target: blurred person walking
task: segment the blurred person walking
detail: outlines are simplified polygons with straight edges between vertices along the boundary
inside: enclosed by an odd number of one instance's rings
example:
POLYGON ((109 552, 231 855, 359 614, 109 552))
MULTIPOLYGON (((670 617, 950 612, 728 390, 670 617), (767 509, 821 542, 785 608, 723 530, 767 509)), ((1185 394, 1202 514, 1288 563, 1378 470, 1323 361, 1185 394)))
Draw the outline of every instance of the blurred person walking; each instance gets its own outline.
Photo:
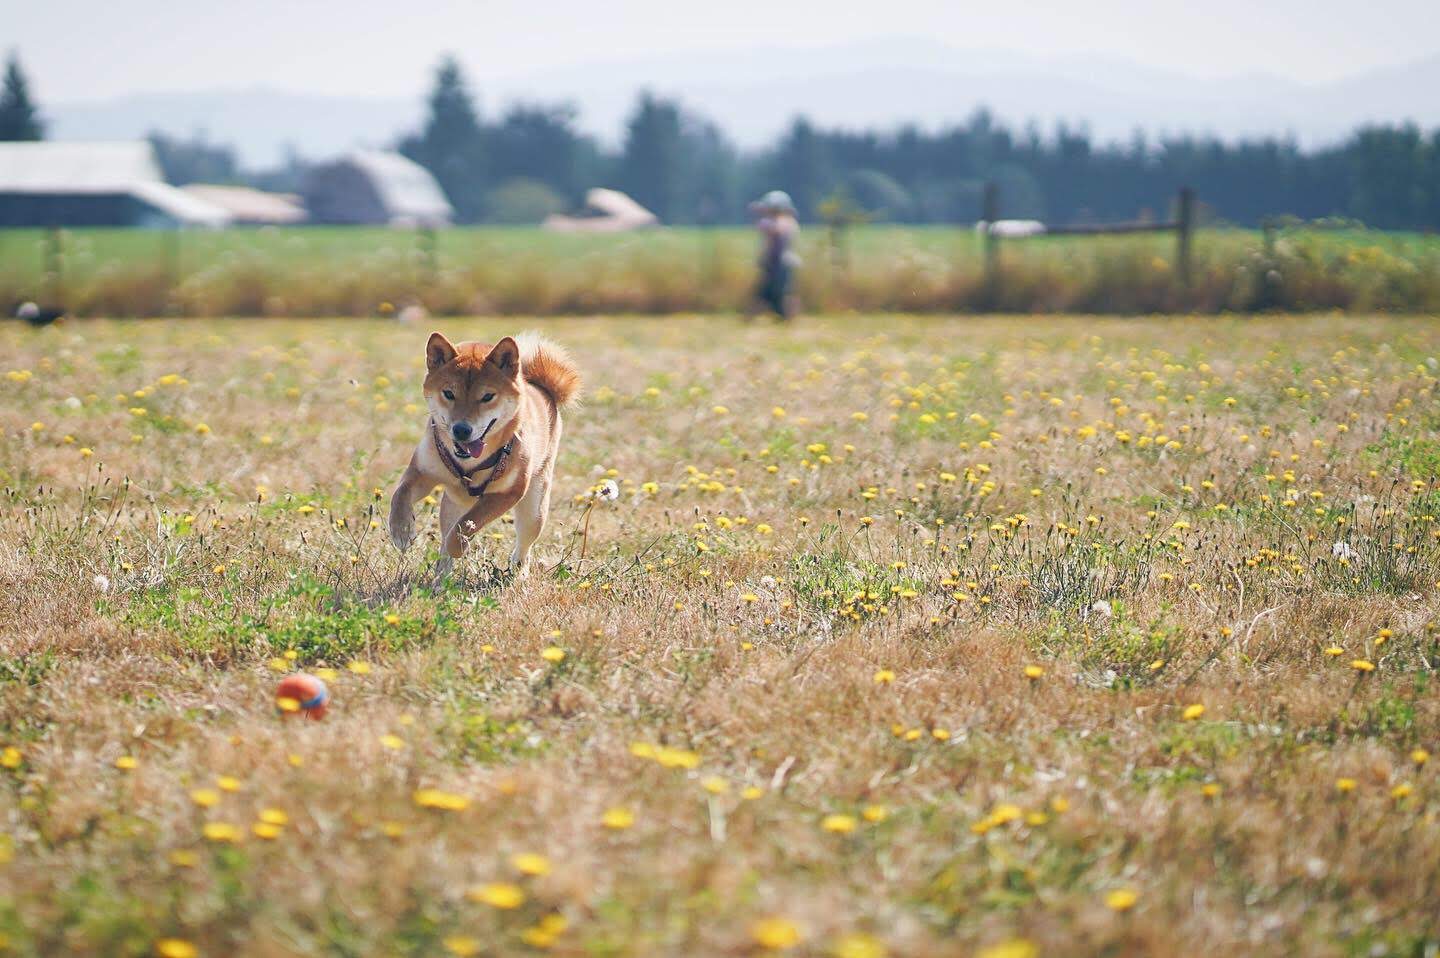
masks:
POLYGON ((793 318, 799 306, 791 289, 794 270, 799 266, 799 258, 792 248, 799 231, 799 226, 795 206, 789 195, 782 190, 773 190, 749 205, 750 212, 756 218, 755 225, 763 240, 759 262, 760 273, 754 296, 747 310, 746 319, 752 319, 762 311, 774 312, 782 322, 793 318))

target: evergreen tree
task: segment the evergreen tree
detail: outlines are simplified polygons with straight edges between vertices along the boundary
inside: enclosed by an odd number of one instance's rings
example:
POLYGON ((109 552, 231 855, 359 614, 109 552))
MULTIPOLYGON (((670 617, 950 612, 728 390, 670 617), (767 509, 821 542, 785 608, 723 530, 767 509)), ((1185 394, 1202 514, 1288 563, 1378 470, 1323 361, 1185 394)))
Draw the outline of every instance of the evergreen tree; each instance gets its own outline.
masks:
POLYGON ((30 96, 28 81, 21 68, 17 55, 13 51, 8 58, 0 94, 0 141, 34 141, 43 139, 44 125, 30 96))
POLYGON ((680 109, 676 103, 660 99, 645 90, 641 95, 627 126, 627 133, 619 163, 618 176, 620 187, 665 222, 672 222, 680 210, 685 179, 684 162, 685 153, 680 109))
POLYGON ((407 137, 400 143, 400 151, 426 168, 433 174, 454 208, 459 222, 475 222, 483 216, 487 191, 484 136, 475 102, 459 64, 453 57, 446 56, 437 68, 434 86, 428 100, 429 111, 426 125, 420 134, 407 137))
POLYGON ((571 104, 548 105, 520 103, 509 108, 499 123, 486 128, 488 168, 493 179, 502 183, 513 178, 522 178, 542 183, 561 196, 567 204, 578 202, 586 189, 596 183, 581 181, 587 172, 593 173, 594 144, 575 129, 576 109, 571 104))
POLYGON ((153 131, 146 136, 154 150, 163 175, 167 182, 176 185, 195 183, 218 184, 231 184, 239 182, 240 174, 234 151, 230 146, 210 143, 203 132, 198 132, 187 141, 157 131, 153 131))
POLYGON ((831 144, 826 136, 816 131, 808 119, 802 117, 794 120, 788 132, 778 147, 773 164, 774 185, 770 188, 786 190, 791 196, 802 218, 815 218, 821 201, 838 187, 831 155, 831 144))

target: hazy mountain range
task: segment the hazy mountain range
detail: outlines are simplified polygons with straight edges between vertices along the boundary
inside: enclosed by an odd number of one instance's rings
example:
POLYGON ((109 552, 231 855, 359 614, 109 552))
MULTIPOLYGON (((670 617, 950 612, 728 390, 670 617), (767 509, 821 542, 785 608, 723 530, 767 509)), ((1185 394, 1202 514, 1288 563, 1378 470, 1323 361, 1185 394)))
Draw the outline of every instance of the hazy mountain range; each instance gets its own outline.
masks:
MULTIPOLYGON (((762 144, 801 112, 828 126, 889 128, 910 120, 929 126, 965 119, 982 105, 1016 128, 1032 121, 1048 132, 1059 121, 1087 128, 1100 140, 1124 140, 1139 128, 1153 136, 1182 132, 1214 134, 1228 139, 1255 134, 1291 135, 1305 145, 1335 141, 1366 121, 1409 121, 1440 127, 1440 55, 1319 85, 1303 85, 1262 72, 1222 79, 1203 79, 1114 59, 1034 57, 996 50, 963 50, 924 40, 886 41, 815 49, 755 49, 739 52, 606 61, 527 75, 486 76, 482 67, 469 68, 484 113, 492 117, 513 100, 570 101, 579 106, 581 127, 610 143, 617 142, 637 90, 646 87, 678 98, 715 121, 744 147, 762 144)), ((154 128, 177 135, 205 131, 213 142, 234 144, 248 166, 274 163, 289 147, 308 157, 323 157, 352 147, 386 145, 422 121, 423 94, 385 99, 324 96, 259 88, 250 89, 152 93, 102 101, 44 104, 55 137, 67 139, 132 138, 154 128)))

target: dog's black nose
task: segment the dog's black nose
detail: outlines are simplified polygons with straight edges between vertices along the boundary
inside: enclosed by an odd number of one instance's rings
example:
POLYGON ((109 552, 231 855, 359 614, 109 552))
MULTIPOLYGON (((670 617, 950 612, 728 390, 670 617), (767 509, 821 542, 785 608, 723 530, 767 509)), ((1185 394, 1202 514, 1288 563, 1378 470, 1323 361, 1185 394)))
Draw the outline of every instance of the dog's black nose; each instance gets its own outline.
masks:
POLYGON ((456 440, 463 441, 468 440, 472 434, 473 430, 470 424, 463 422, 456 422, 452 424, 451 430, 452 434, 456 440))

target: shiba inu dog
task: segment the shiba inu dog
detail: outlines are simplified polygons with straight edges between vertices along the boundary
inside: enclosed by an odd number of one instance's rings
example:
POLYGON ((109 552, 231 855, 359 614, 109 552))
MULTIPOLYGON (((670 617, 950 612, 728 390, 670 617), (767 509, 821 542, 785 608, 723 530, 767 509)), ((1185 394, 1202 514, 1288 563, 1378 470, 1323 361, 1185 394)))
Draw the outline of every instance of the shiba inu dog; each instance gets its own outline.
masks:
POLYGON ((561 409, 578 398, 581 376, 563 349, 533 334, 504 338, 492 346, 471 341, 453 345, 440 332, 433 332, 427 341, 424 392, 430 414, 427 427, 391 499, 389 528, 393 543, 403 551, 415 540, 414 504, 438 485, 444 490, 440 508, 443 569, 463 554, 471 537, 513 508, 517 536, 510 567, 518 576, 527 572, 530 549, 542 531, 548 515, 554 466, 562 433, 561 409))

